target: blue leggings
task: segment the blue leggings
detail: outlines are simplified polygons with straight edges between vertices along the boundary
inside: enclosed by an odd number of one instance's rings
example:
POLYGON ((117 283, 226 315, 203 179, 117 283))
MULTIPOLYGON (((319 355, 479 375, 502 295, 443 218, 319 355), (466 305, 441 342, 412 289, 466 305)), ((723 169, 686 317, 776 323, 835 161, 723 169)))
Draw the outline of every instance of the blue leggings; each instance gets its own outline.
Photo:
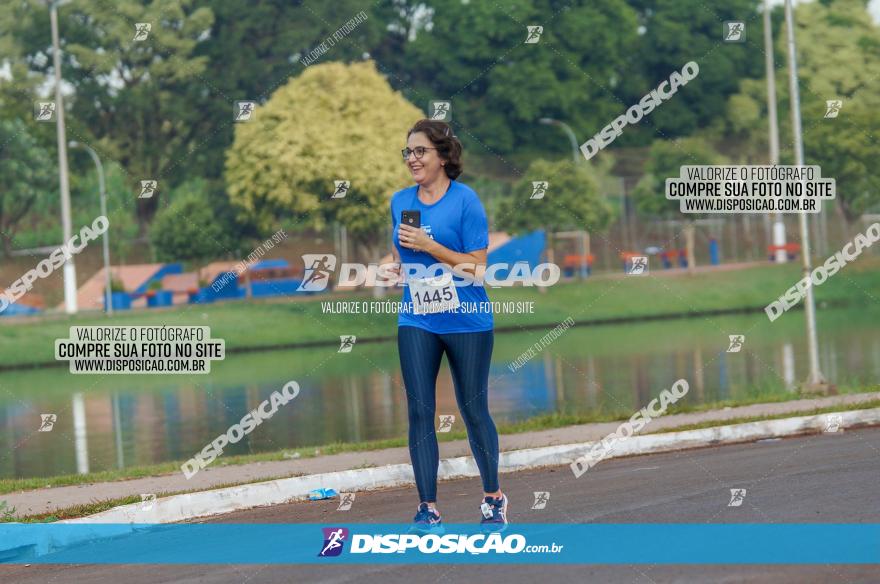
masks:
POLYGON ((466 426, 470 446, 480 472, 485 493, 498 491, 498 467, 499 447, 498 434, 488 409, 488 377, 494 338, 493 330, 478 332, 437 334, 414 326, 398 326, 398 346, 402 372, 407 398, 409 422, 409 448, 420 502, 435 502, 436 498, 439 451, 435 432, 436 410, 436 381, 442 356, 446 352, 454 383, 455 394, 459 409, 466 426))

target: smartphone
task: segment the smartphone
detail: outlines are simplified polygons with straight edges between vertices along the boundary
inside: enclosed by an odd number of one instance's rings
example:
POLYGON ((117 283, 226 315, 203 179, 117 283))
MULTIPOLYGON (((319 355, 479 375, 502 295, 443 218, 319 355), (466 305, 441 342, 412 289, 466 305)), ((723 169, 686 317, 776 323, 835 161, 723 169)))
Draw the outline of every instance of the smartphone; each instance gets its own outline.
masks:
POLYGON ((401 214, 401 223, 417 228, 420 228, 420 210, 403 210, 401 214))

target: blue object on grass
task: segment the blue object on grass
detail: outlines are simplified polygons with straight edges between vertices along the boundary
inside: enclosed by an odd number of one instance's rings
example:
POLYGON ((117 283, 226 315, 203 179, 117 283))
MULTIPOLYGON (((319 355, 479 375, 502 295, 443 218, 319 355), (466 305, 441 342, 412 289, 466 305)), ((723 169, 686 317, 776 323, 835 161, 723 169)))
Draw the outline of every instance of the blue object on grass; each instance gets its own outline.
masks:
POLYGON ((154 295, 147 297, 147 307, 165 307, 173 305, 173 295, 172 291, 166 290, 157 290, 154 295))
MULTIPOLYGON (((111 302, 114 310, 126 310, 131 308, 131 303, 132 299, 130 294, 126 292, 111 292, 111 302)), ((104 301, 105 311, 106 309, 106 295, 104 301)))
POLYGON ((718 242, 716 238, 711 238, 709 242, 710 261, 711 265, 720 265, 720 251, 718 242))
POLYGON ((20 316, 37 314, 41 312, 39 309, 29 306, 16 304, 9 304, 4 308, 0 308, 0 316, 20 316))
POLYGON ((337 496, 337 492, 331 488, 321 488, 310 491, 309 496, 309 500, 319 500, 331 498, 337 496))

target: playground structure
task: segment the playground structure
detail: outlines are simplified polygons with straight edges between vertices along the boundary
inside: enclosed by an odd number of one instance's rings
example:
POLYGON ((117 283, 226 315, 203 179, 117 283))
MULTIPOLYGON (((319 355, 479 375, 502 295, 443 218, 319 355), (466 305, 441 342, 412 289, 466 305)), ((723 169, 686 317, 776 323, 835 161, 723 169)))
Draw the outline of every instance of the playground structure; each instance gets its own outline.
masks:
MULTIPOLYGON (((261 260, 249 266, 240 262, 213 262, 195 272, 183 272, 182 265, 178 263, 137 266, 118 266, 112 268, 113 279, 122 283, 133 282, 132 271, 136 271, 141 277, 134 286, 125 286, 125 291, 114 291, 111 295, 114 311, 140 307, 164 307, 182 304, 199 304, 210 303, 220 300, 232 300, 244 298, 283 296, 301 293, 296 290, 301 281, 302 270, 293 269, 284 259, 261 260), (143 280, 146 269, 152 269, 152 273, 143 280), (238 268, 244 266, 240 273, 238 268)), ((84 307, 94 308, 97 301, 103 309, 102 291, 89 303, 90 297, 81 298, 84 307)), ((103 269, 91 279, 103 278, 103 269)), ((86 286, 80 289, 81 295, 86 286)))
MULTIPOLYGON (((305 275, 305 266, 291 265, 286 259, 265 259, 249 265, 245 262, 225 261, 212 262, 196 271, 185 272, 181 263, 158 263, 115 266, 111 268, 114 287, 110 297, 114 310, 167 307, 184 304, 203 304, 252 298, 288 297, 306 294, 321 294, 314 291, 302 291, 298 289, 305 275)), ((515 237, 503 232, 489 232, 488 260, 490 264, 526 262, 531 269, 553 257, 544 231, 539 230, 515 237)), ((582 230, 553 233, 556 249, 562 261, 558 263, 564 279, 585 279, 593 273, 596 257, 591 251, 589 234, 582 230)), ((648 246, 641 250, 624 250, 617 253, 620 267, 629 274, 635 256, 657 257, 651 265, 666 270, 688 268, 686 249, 680 248, 665 249, 657 246, 648 246)), ((106 278, 102 267, 78 289, 78 305, 85 310, 104 310, 106 301, 104 295, 106 278)), ((34 293, 9 306, 0 316, 24 316, 40 314, 44 308, 41 296, 34 293)), ((783 246, 767 245, 767 257, 772 261, 778 248, 786 253, 788 260, 795 260, 800 251, 800 244, 789 243, 783 246)), ((708 239, 710 265, 720 265, 719 243, 715 236, 708 239)), ((327 290, 342 292, 356 287, 328 286, 327 290)), ((390 253, 377 263, 387 263, 393 261, 390 253)), ((496 277, 507 277, 507 270, 497 270, 496 277)), ((56 307, 63 310, 63 303, 56 307)))
POLYGON ((573 277, 576 269, 578 279, 583 279, 590 275, 595 257, 590 252, 590 238, 589 233, 585 230, 557 232, 552 234, 555 241, 571 239, 577 242, 577 252, 573 254, 567 254, 563 256, 562 270, 564 277, 573 277))
MULTIPOLYGON (((285 259, 265 259, 249 265, 243 262, 227 261, 213 262, 194 272, 184 272, 181 263, 124 265, 111 267, 112 280, 120 288, 111 292, 111 300, 114 310, 165 307, 184 304, 203 304, 252 298, 287 297, 322 293, 298 289, 304 278, 305 267, 293 266, 285 259)), ((502 232, 490 232, 489 263, 511 263, 526 261, 532 269, 539 263, 545 246, 544 232, 538 231, 519 237, 512 237, 502 232)), ((104 292, 106 280, 103 267, 78 289, 78 305, 85 310, 101 310, 105 308, 104 292)), ((393 261, 389 253, 379 263, 393 261)), ((497 277, 506 277, 506 270, 499 270, 497 277)), ((343 291, 351 288, 335 287, 333 291, 343 291)), ((37 309, 29 308, 27 314, 38 313, 37 309)), ((61 303, 57 309, 64 309, 61 303)))

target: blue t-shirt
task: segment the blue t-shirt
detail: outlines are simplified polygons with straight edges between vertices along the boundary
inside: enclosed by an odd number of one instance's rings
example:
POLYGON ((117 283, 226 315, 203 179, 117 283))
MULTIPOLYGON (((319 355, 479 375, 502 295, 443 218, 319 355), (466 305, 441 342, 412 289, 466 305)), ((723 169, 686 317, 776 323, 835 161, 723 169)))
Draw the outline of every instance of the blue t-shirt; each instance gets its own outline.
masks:
MULTIPOLYGON (((392 239, 403 264, 419 264, 428 267, 441 262, 426 252, 417 251, 401 246, 398 237, 398 228, 403 210, 419 210, 421 226, 433 239, 452 251, 465 253, 488 248, 488 223, 486 214, 478 195, 467 185, 451 180, 447 192, 432 205, 425 204, 418 197, 418 184, 394 193, 391 200, 392 239)), ((409 286, 404 284, 402 304, 398 317, 398 326, 415 326, 437 333, 476 332, 494 329, 493 317, 487 294, 483 285, 469 281, 467 285, 457 285, 456 289, 461 305, 458 309, 428 314, 413 314, 409 286)), ((458 276, 452 276, 456 282, 467 281, 458 276)), ((428 270, 429 275, 440 274, 440 271, 428 270)))

